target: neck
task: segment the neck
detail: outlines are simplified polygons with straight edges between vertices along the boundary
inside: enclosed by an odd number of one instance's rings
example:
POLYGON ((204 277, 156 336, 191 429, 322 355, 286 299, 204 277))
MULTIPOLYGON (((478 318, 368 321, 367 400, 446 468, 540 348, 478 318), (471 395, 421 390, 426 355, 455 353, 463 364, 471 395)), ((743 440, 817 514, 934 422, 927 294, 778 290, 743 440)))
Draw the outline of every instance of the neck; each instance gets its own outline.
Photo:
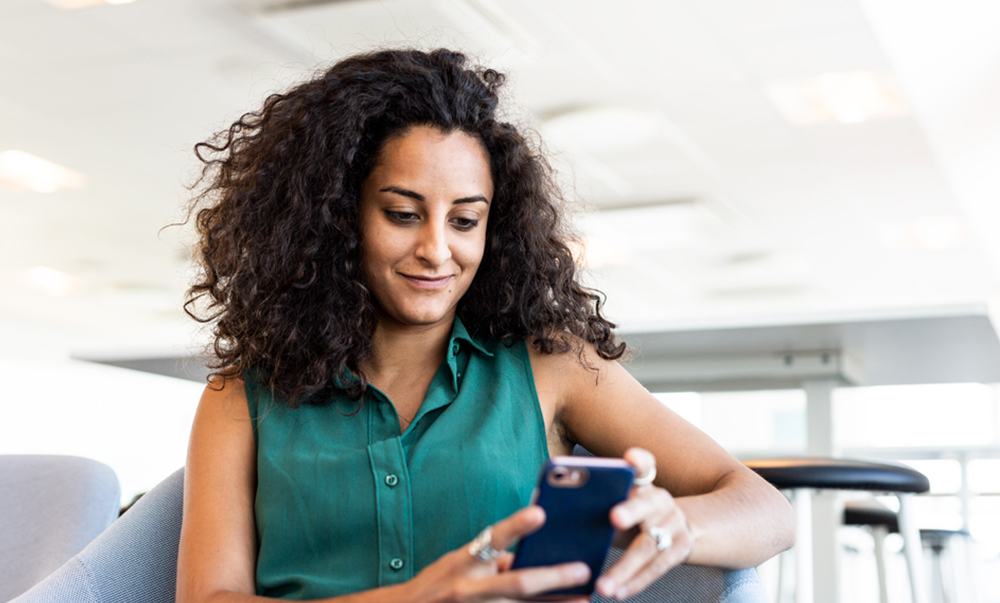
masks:
POLYGON ((370 354, 364 363, 363 368, 369 381, 377 386, 396 382, 399 376, 424 374, 429 371, 432 376, 445 357, 452 329, 453 321, 443 321, 437 324, 419 327, 398 325, 389 321, 380 320, 375 330, 370 354))

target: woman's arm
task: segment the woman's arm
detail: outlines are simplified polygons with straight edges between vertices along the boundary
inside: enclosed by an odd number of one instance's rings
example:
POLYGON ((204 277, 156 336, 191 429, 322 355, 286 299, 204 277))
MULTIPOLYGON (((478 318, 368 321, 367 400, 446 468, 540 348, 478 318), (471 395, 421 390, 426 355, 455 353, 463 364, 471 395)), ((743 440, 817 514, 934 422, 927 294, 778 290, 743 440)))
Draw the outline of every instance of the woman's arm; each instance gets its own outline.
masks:
POLYGON ((575 353, 543 355, 529 346, 536 385, 542 405, 551 404, 558 429, 570 444, 579 443, 597 456, 624 457, 635 465, 640 475, 656 466, 655 487, 634 488, 629 500, 614 509, 611 520, 619 530, 631 530, 633 534, 643 524, 670 528, 674 541, 669 551, 660 554, 650 536, 634 539, 623 559, 597 584, 602 593, 610 596, 624 586, 629 594, 638 591, 678 562, 734 568, 752 567, 790 547, 794 541, 794 519, 792 509, 782 495, 703 433, 658 401, 616 362, 601 359, 589 345, 584 349, 583 364, 575 353))
POLYGON ((200 603, 210 601, 243 600, 255 594, 256 532, 253 512, 256 482, 256 450, 243 380, 216 378, 204 391, 193 423, 185 472, 183 517, 178 560, 177 603, 200 603))
MULTIPOLYGON (((272 600, 255 595, 255 572, 257 549, 254 509, 256 482, 256 450, 243 382, 237 379, 217 379, 205 389, 193 423, 185 474, 184 507, 178 562, 177 603, 241 603, 272 600)), ((496 561, 484 562, 474 559, 465 546, 445 555, 422 571, 409 582, 329 599, 338 603, 432 603, 486 601, 504 598, 522 598, 541 592, 586 583, 589 578, 588 566, 578 563, 542 568, 508 571, 512 557, 508 552, 496 561)), ((502 551, 522 537, 538 529, 544 522, 544 512, 537 506, 521 510, 493 526, 492 547, 502 551)))

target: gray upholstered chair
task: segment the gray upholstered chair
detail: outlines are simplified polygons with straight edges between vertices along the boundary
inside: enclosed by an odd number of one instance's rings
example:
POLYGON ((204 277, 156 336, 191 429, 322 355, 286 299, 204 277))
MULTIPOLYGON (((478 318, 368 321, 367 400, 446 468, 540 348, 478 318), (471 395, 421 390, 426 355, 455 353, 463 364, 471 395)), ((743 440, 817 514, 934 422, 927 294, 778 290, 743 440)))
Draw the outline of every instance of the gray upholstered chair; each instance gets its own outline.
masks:
MULTIPOLYGON (((183 470, 178 470, 144 496, 113 525, 85 549, 44 581, 11 603, 174 603, 175 597, 176 559, 181 521, 183 490, 183 470)), ((726 571, 715 568, 682 566, 673 570, 649 589, 627 600, 636 603, 670 602, 721 603, 770 603, 754 570, 726 571)), ((612 556, 622 554, 613 550, 612 556)))
POLYGON ((72 456, 34 455, 1 455, 0 460, 0 601, 8 601, 32 587, 82 550, 118 517, 120 502, 120 487, 117 477, 111 468, 94 460, 72 456))
POLYGON ((168 477, 142 497, 113 524, 83 550, 30 590, 14 600, 18 603, 136 603, 175 603, 176 564, 180 532, 183 497, 183 468, 168 477))

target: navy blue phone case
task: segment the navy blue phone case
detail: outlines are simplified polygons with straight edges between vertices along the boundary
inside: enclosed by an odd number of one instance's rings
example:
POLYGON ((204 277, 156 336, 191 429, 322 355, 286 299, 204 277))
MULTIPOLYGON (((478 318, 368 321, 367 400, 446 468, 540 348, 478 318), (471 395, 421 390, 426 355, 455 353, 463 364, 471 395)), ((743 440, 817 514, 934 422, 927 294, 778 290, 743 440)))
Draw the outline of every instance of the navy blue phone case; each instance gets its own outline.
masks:
POLYGON ((527 536, 518 544, 513 565, 513 569, 582 561, 591 568, 591 578, 588 583, 575 588, 549 592, 544 595, 590 595, 609 549, 614 533, 609 517, 610 509, 626 498, 635 475, 634 468, 623 460, 581 457, 553 457, 543 466, 534 499, 546 512, 546 522, 540 530, 527 536), (561 467, 567 469, 584 468, 590 473, 587 481, 579 487, 561 487, 553 485, 548 478, 549 472, 561 467))

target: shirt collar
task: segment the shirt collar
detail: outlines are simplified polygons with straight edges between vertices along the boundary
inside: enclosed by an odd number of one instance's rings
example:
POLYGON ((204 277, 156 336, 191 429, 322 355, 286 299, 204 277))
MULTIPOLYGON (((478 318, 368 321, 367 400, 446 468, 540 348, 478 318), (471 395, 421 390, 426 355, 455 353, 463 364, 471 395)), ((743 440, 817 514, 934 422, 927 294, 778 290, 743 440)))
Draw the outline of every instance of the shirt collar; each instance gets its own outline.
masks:
POLYGON ((479 352, 489 357, 493 357, 495 355, 470 335, 460 318, 456 315, 453 325, 452 332, 449 342, 448 351, 448 357, 452 358, 457 351, 456 343, 460 340, 466 342, 479 352))
MULTIPOLYGON (((454 383, 457 390, 458 378, 456 366, 456 358, 460 348, 459 341, 463 341, 469 344, 472 348, 485 355, 492 358, 494 354, 470 335, 460 318, 456 314, 446 353, 446 361, 452 371, 454 383)), ((345 368, 345 373, 334 377, 334 383, 337 388, 344 389, 359 382, 358 377, 351 371, 345 368)))

